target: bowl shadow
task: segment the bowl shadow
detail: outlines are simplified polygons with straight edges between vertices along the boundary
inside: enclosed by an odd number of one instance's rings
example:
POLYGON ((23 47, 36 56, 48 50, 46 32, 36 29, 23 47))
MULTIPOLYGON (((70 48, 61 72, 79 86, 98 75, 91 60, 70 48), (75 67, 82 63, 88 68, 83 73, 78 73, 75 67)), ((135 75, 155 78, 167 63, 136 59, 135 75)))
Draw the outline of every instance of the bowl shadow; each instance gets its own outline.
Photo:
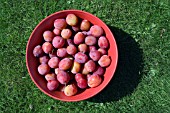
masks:
POLYGON ((118 50, 118 63, 117 68, 115 74, 110 82, 107 87, 98 94, 95 96, 87 100, 88 101, 99 103, 102 102, 102 103, 105 102, 117 101, 126 96, 131 94, 139 84, 141 78, 141 74, 140 73, 143 69, 143 52, 139 45, 129 34, 118 28, 112 26, 108 26, 114 35, 117 44, 118 50))

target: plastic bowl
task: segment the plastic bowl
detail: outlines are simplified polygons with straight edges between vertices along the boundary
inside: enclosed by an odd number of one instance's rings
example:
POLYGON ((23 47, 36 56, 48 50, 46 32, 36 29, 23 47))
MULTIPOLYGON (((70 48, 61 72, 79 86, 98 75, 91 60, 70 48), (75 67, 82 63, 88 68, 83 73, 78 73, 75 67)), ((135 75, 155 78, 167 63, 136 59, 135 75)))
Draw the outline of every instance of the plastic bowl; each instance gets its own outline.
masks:
POLYGON ((118 58, 118 52, 116 42, 112 33, 105 23, 95 16, 87 12, 86 12, 79 10, 63 10, 65 11, 60 11, 53 14, 52 14, 41 21, 36 27, 33 31, 28 41, 26 51, 26 63, 29 74, 32 80, 40 90, 49 96, 55 99, 63 101, 79 101, 87 99, 97 94, 106 87, 114 75, 116 69, 118 58), (108 51, 108 55, 110 56, 112 61, 109 67, 106 68, 106 71, 104 75, 104 79, 102 83, 97 87, 93 88, 89 88, 81 92, 80 92, 74 96, 70 96, 70 97, 64 95, 64 93, 59 91, 49 91, 47 88, 46 83, 47 83, 43 76, 38 74, 37 68, 39 64, 37 58, 36 59, 33 55, 33 50, 35 46, 42 43, 43 42, 43 38, 42 35, 45 30, 48 30, 53 28, 53 23, 55 19, 60 18, 65 18, 67 14, 69 14, 72 13, 76 15, 80 18, 88 20, 93 24, 99 25, 100 26, 104 29, 106 36, 109 41, 110 45, 110 47, 108 51))

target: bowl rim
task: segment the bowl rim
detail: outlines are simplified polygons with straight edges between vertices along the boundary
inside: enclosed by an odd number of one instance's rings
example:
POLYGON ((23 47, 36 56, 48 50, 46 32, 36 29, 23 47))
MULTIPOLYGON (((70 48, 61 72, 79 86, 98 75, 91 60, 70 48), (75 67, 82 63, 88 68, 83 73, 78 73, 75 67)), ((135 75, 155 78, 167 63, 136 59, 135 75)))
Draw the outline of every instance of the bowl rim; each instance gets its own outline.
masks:
POLYGON ((96 95, 102 91, 109 83, 113 77, 115 73, 117 67, 118 61, 118 49, 116 41, 112 32, 110 29, 101 19, 94 15, 88 12, 82 10, 72 9, 68 10, 70 9, 66 10, 61 10, 53 13, 49 15, 40 21, 36 26, 29 37, 29 38, 27 42, 26 51, 26 65, 29 75, 34 83, 42 92, 51 97, 54 99, 63 101, 72 102, 80 101, 88 99, 96 95), (103 86, 98 92, 84 98, 73 100, 69 99, 71 100, 69 100, 58 98, 48 93, 37 84, 33 78, 28 65, 28 47, 30 43, 31 38, 36 30, 44 21, 53 16, 60 13, 64 13, 65 12, 78 12, 87 14, 96 18, 101 21, 101 22, 108 30, 111 34, 112 38, 113 36, 113 41, 115 44, 115 50, 116 54, 115 58, 116 58, 114 65, 115 63, 115 68, 113 69, 111 79, 108 80, 106 84, 106 85, 103 86))

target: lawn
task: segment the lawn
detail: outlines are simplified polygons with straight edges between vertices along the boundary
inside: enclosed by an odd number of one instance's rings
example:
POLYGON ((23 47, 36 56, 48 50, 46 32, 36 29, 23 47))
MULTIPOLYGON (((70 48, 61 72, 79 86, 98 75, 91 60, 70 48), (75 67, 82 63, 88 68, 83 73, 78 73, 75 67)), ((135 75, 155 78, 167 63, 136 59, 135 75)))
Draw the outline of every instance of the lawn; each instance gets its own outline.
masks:
POLYGON ((74 113, 105 113, 132 112, 137 113, 141 112, 148 113, 170 113, 170 73, 169 69, 170 63, 170 0, 45 0, 1 0, 0 5, 0 113, 21 113, 19 112, 28 113, 51 113, 56 112, 67 113, 65 112, 74 113), (99 94, 87 100, 79 102, 64 102, 52 99, 39 90, 31 80, 26 68, 26 63, 25 59, 27 42, 32 31, 41 20, 53 13, 65 9, 77 9, 89 12, 97 16, 105 22, 110 28, 114 34, 119 50, 119 60, 116 72, 110 84, 99 94))

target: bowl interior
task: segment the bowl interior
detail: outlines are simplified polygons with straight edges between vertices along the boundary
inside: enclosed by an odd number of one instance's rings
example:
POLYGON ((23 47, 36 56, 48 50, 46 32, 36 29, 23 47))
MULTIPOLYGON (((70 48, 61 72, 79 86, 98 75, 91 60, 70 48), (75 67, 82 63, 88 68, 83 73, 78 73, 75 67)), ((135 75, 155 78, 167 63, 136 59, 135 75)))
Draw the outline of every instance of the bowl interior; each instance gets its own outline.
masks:
POLYGON ((27 68, 31 77, 31 78, 39 89, 49 96, 59 100, 66 101, 78 101, 86 99, 91 97, 95 95, 101 91, 109 82, 113 76, 117 65, 118 56, 117 47, 114 37, 112 33, 109 29, 104 22, 103 22, 98 18, 91 14, 83 11, 77 10, 67 10, 63 11, 57 12, 49 16, 40 22, 36 27, 32 33, 29 39, 27 46, 26 54, 26 58, 27 68), (34 57, 32 52, 35 46, 39 44, 42 44, 43 40, 43 39, 42 35, 45 30, 48 30, 53 28, 53 23, 55 19, 60 18, 65 18, 67 14, 72 13, 73 13, 79 17, 80 18, 89 20, 92 24, 95 24, 101 26, 104 30, 106 34, 107 39, 109 40, 110 46, 109 51, 108 49, 108 54, 111 58, 112 61, 109 67, 106 68, 106 71, 104 75, 104 81, 97 87, 93 88, 89 88, 85 90, 82 92, 80 92, 74 96, 69 97, 64 95, 64 93, 59 91, 49 91, 46 86, 46 82, 47 83, 43 76, 38 74, 37 68, 39 64, 37 59, 34 57))

